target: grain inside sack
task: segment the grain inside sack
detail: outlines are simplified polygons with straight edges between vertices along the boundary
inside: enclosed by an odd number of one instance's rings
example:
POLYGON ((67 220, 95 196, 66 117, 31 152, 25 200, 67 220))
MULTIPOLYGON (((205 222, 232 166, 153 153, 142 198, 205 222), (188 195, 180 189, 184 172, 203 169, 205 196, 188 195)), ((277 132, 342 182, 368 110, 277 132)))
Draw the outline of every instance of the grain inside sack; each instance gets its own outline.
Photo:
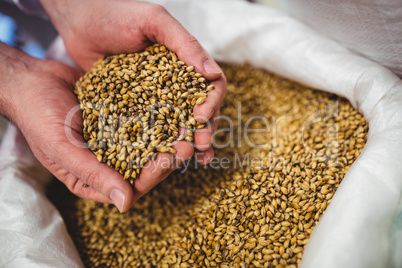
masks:
POLYGON ((63 215, 70 233, 86 266, 135 267, 298 267, 310 235, 330 202, 346 173, 365 145, 368 128, 364 118, 343 98, 308 88, 265 71, 249 67, 223 64, 222 67, 228 79, 228 91, 221 110, 223 116, 215 141, 221 148, 216 150, 217 161, 224 159, 229 165, 215 165, 201 166, 193 161, 188 167, 179 169, 137 202, 128 213, 120 214, 114 206, 75 198, 58 184, 51 185, 48 193, 63 215), (238 135, 237 129, 244 130, 245 124, 250 129, 268 129, 268 131, 238 135))

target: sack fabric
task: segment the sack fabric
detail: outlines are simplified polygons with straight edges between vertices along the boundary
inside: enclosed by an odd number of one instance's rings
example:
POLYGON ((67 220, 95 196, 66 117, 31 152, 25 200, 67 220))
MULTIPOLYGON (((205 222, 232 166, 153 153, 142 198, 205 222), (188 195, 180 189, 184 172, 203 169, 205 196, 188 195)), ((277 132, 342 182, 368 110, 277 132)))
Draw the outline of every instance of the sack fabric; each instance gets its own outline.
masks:
MULTIPOLYGON (((299 1, 286 1, 287 7, 290 13, 300 19, 303 23, 279 11, 242 1, 208 0, 199 1, 183 0, 153 1, 165 6, 202 44, 211 55, 218 60, 233 63, 246 63, 266 69, 315 88, 346 97, 365 117, 369 124, 368 141, 362 153, 347 174, 326 211, 312 234, 303 256, 302 267, 402 267, 402 205, 401 201, 402 179, 402 166, 399 162, 402 157, 402 83, 399 77, 401 65, 386 54, 402 51, 398 46, 385 47, 378 55, 375 50, 382 50, 381 46, 372 45, 376 35, 368 35, 371 29, 363 27, 364 23, 357 24, 364 28, 355 30, 356 40, 350 40, 351 44, 346 43, 341 29, 357 23, 353 15, 341 25, 327 31, 322 18, 315 14, 308 13, 307 7, 316 5, 317 13, 322 8, 332 8, 329 0, 321 3, 306 1, 306 6, 299 4, 291 8, 287 6, 299 1), (365 37, 373 42, 355 45, 357 41, 365 37), (312 16, 313 22, 308 26, 307 16, 312 16)), ((47 180, 28 180, 23 178, 38 178, 34 173, 20 173, 27 167, 38 166, 31 161, 23 161, 21 157, 15 157, 0 168, 0 204, 2 213, 0 217, 0 232, 7 236, 0 235, 0 265, 13 264, 8 267, 20 267, 35 263, 37 267, 64 266, 81 267, 81 262, 59 214, 44 196, 43 186, 47 180), (22 192, 34 196, 34 204, 23 199, 20 194, 6 194, 22 192), (7 176, 15 176, 24 179, 10 181, 7 176), (19 245, 18 251, 12 250, 14 245, 19 245), (36 212, 21 215, 30 210, 36 212), (41 216, 29 215, 36 213, 41 216)), ((381 36, 393 43, 399 43, 402 35, 394 36, 395 27, 400 24, 391 13, 392 7, 380 15, 390 19, 382 21, 386 30, 381 36)), ((342 9, 352 8, 351 1, 335 1, 344 3, 342 9)), ((2 150, 4 155, 17 149, 13 146, 2 150)), ((58 58, 64 58, 59 49, 55 49, 58 58)), ((17 148, 25 148, 27 144, 21 143, 17 148)), ((333 14, 337 19, 342 18, 341 14, 333 14)), ((372 7, 363 4, 362 0, 361 5, 368 9, 372 7)), ((378 34, 382 30, 373 26, 378 34)), ((328 28, 333 24, 327 23, 328 28)), ((390 5, 396 1, 389 1, 390 5)))

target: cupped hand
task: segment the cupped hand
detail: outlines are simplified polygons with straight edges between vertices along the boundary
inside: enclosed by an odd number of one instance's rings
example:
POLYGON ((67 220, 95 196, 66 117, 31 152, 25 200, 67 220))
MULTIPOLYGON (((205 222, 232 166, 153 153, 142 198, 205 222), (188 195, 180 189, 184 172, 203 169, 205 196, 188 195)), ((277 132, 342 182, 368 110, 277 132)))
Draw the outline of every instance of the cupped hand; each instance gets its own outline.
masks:
POLYGON ((211 148, 211 141, 212 133, 217 129, 219 110, 226 91, 226 79, 221 69, 193 36, 174 18, 170 15, 166 9, 159 5, 131 0, 101 0, 95 1, 69 0, 63 5, 63 0, 41 0, 63 39, 68 52, 78 65, 85 70, 89 69, 95 61, 106 55, 135 52, 142 50, 153 43, 158 43, 177 53, 178 57, 188 65, 194 66, 196 71, 200 73, 215 86, 215 90, 208 93, 208 97, 204 103, 195 107, 194 111, 195 119, 203 123, 209 120, 209 126, 195 134, 195 148, 204 153, 198 155, 197 159, 203 163, 207 163, 213 158, 213 152, 211 148))
POLYGON ((25 137, 32 151, 38 160, 76 195, 81 197, 115 205, 122 212, 127 211, 134 201, 151 189, 156 183, 164 178, 177 166, 193 154, 193 147, 185 142, 179 142, 173 146, 177 151, 174 157, 167 153, 159 153, 157 158, 146 165, 143 170, 133 189, 128 181, 124 181, 122 175, 105 164, 98 162, 95 155, 87 149, 82 136, 82 122, 81 113, 77 99, 73 92, 75 82, 83 74, 75 69, 57 62, 34 59, 25 54, 0 43, 6 49, 10 49, 10 55, 14 54, 15 57, 6 58, 7 63, 1 66, 6 78, 1 81, 0 110, 17 125, 25 137))
MULTIPOLYGON (((215 90, 209 92, 206 101, 194 108, 194 118, 200 122, 207 122, 207 127, 196 131, 194 138, 194 146, 198 151, 196 159, 200 162, 205 164, 211 161, 214 155, 211 145, 212 134, 216 131, 218 123, 219 109, 226 91, 226 79, 222 71, 216 63, 189 32, 161 6, 153 4, 128 0, 117 0, 113 1, 105 0, 92 1, 60 0, 41 0, 42 3, 62 37, 68 52, 78 65, 84 70, 88 70, 96 60, 106 55, 136 52, 140 51, 153 43, 163 44, 169 49, 177 53, 178 57, 188 65, 194 66, 196 71, 200 73, 210 82, 215 85, 215 90)), ((145 166, 139 178, 135 182, 135 193, 134 200, 143 195, 165 178, 183 161, 194 155, 193 145, 185 141, 181 141, 174 146, 177 154, 173 155, 159 153, 157 158, 145 166), (167 168, 167 163, 174 164, 167 168)), ((96 170, 92 170, 90 176, 94 182, 98 174, 96 170)), ((88 182, 89 187, 97 187, 88 182)), ((89 157, 89 149, 85 157, 89 157)), ((74 129, 78 133, 80 129, 74 129)))
POLYGON ((18 127, 25 137, 33 153, 42 164, 69 188, 69 190, 78 196, 106 203, 114 203, 120 211, 127 211, 132 203, 134 198, 132 189, 128 182, 123 181, 120 174, 104 164, 98 162, 95 156, 87 149, 76 145, 67 137, 66 133, 72 133, 77 141, 83 143, 81 136, 82 130, 82 122, 80 112, 75 113, 69 125, 66 125, 66 118, 70 111, 79 106, 73 91, 74 85, 81 73, 72 68, 56 62, 39 60, 20 54, 22 60, 8 64, 9 79, 1 88, 3 95, 7 97, 2 102, 8 108, 3 111, 18 127), (86 184, 91 187, 82 187, 86 184))

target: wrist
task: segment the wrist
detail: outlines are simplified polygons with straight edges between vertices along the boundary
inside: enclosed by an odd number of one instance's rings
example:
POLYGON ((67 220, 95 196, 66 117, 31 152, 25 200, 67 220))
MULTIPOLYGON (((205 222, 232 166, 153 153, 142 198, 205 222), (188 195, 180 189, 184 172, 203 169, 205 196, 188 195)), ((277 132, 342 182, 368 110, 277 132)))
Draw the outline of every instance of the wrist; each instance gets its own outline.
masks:
POLYGON ((39 60, 34 58, 19 50, 0 42, 0 77, 3 79, 0 79, 0 113, 13 121, 15 106, 14 104, 24 90, 30 90, 21 87, 21 81, 31 73, 33 69, 35 69, 39 60))

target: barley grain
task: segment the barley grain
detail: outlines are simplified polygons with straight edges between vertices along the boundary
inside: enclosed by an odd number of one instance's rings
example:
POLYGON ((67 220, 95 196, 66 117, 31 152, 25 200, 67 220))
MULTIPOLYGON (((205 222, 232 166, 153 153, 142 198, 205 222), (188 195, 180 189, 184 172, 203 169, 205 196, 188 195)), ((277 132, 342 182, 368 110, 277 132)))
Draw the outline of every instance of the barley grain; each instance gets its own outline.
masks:
MULTIPOLYGON (((312 231, 327 207, 349 168, 364 146, 368 128, 363 117, 345 100, 333 95, 312 90, 269 73, 246 66, 222 65, 228 79, 228 92, 221 113, 233 119, 233 129, 243 126, 255 114, 269 119, 271 130, 267 133, 250 133, 248 137, 252 143, 266 145, 258 148, 252 148, 243 136, 233 135, 233 145, 216 151, 218 158, 228 157, 232 164, 238 159, 243 159, 247 152, 251 157, 258 157, 263 160, 254 168, 247 166, 228 169, 196 166, 192 164, 185 173, 179 170, 137 202, 129 212, 122 215, 112 206, 79 199, 71 201, 58 193, 57 188, 51 191, 57 195, 54 199, 66 220, 68 228, 86 266, 141 267, 243 267, 298 267, 306 244, 312 231), (235 105, 241 101, 241 119, 235 105)), ((229 133, 222 131, 216 135, 216 141, 223 145, 230 137, 229 133)), ((264 128, 264 122, 256 120, 249 124, 251 128, 259 129, 264 128)), ((121 154, 122 148, 115 144, 110 154, 121 154)), ((220 128, 230 127, 229 123, 222 120, 220 128)), ((171 54, 166 54, 165 61, 172 59, 171 54)), ((114 113, 117 108, 113 106, 109 113, 114 113)), ((117 64, 114 58, 109 64, 117 64)))

